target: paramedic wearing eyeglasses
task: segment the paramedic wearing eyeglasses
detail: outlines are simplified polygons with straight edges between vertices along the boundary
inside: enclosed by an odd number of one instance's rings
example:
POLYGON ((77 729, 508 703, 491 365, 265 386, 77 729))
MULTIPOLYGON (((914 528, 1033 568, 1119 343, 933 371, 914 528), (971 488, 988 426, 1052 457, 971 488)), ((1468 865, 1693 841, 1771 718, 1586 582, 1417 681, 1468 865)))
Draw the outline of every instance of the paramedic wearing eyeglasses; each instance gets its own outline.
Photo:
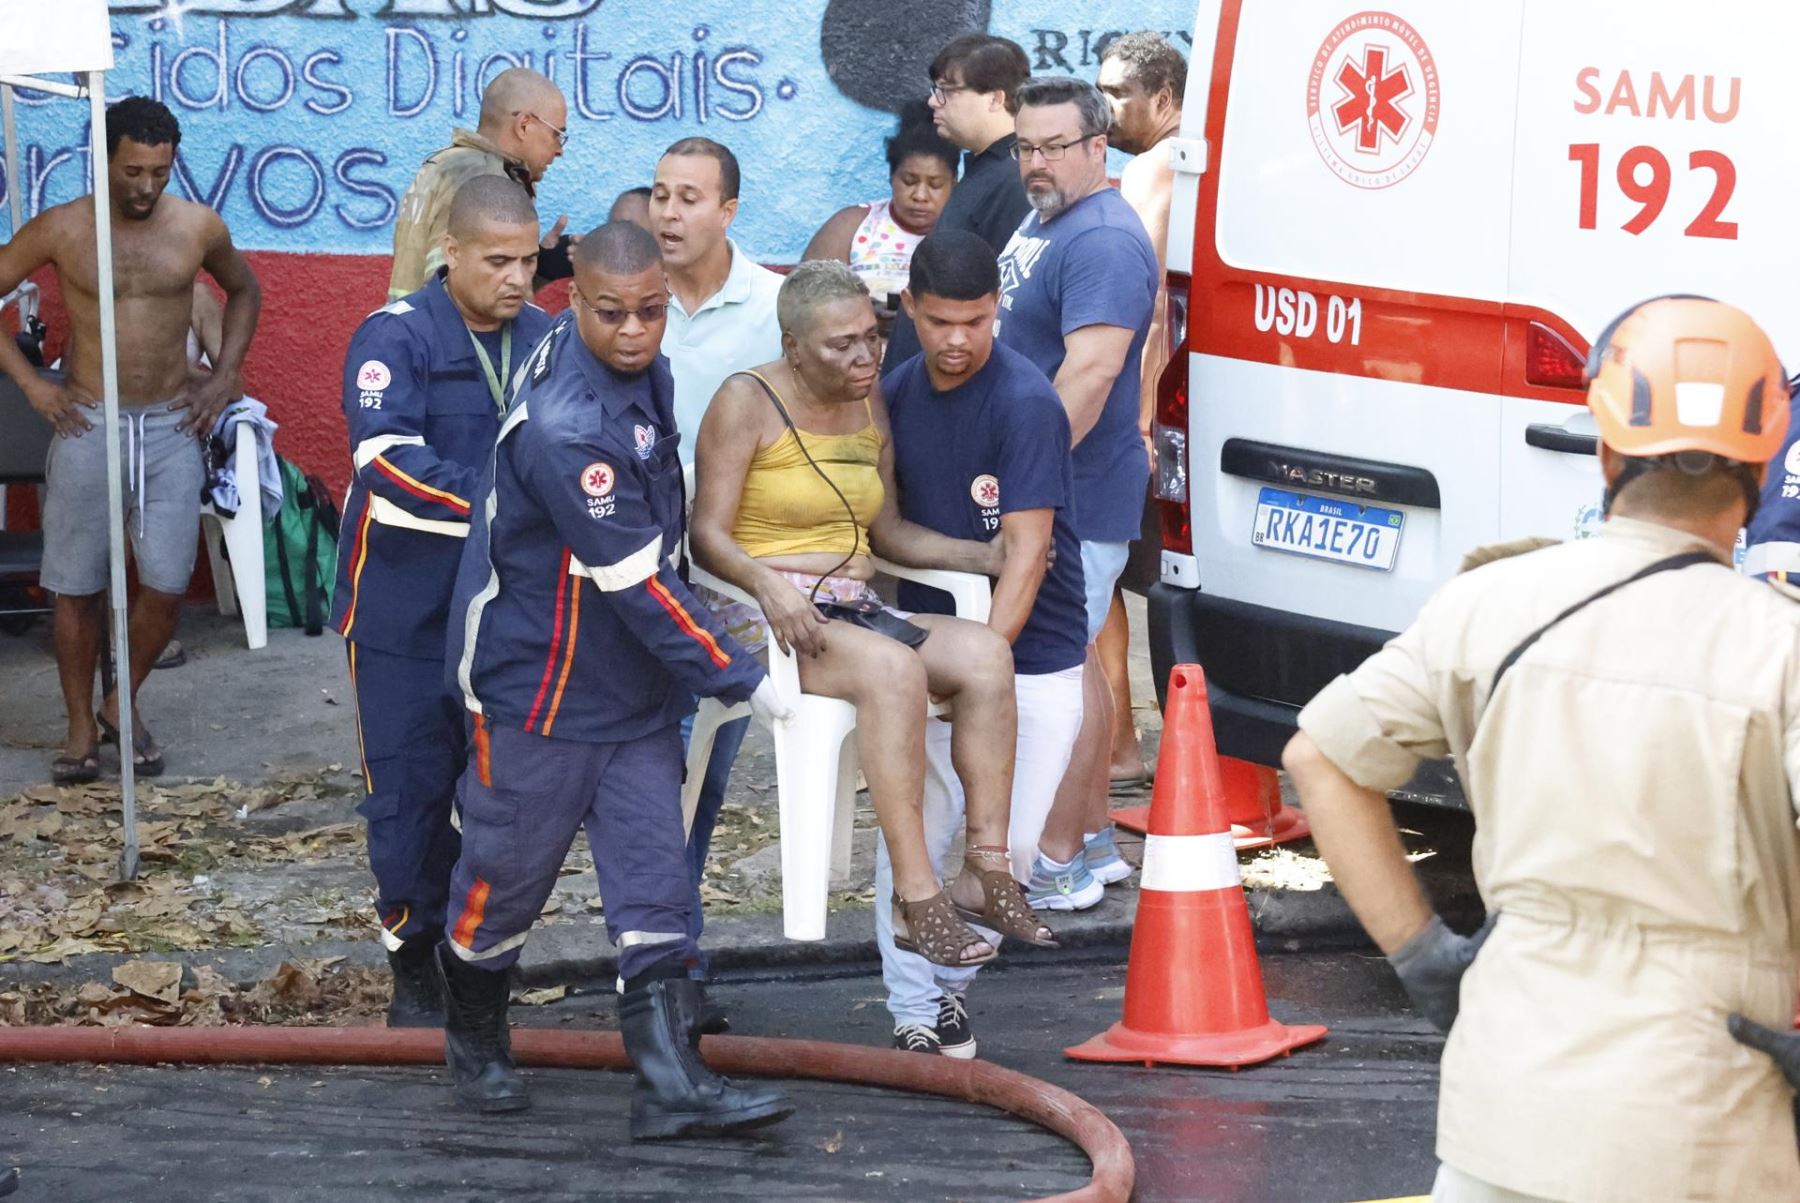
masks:
POLYGON ((370 315, 354 335, 345 360, 343 403, 355 468, 340 534, 333 625, 346 639, 366 796, 359 810, 367 822, 369 861, 377 883, 377 911, 394 979, 389 1026, 438 1026, 443 1007, 429 958, 443 928, 450 871, 458 852, 450 808, 465 754, 465 722, 458 699, 445 689, 443 663, 448 609, 476 489, 501 423, 507 381, 549 327, 551 319, 528 301, 540 226, 531 200, 520 186, 501 176, 478 176, 463 185, 450 208, 445 267, 422 289, 370 315))
POLYGON ((1800 1200, 1792 1079, 1800 1075, 1793 1025, 1800 921, 1800 844, 1794 831, 1800 784, 1800 592, 1748 580, 1730 569, 1733 544, 1789 421, 1783 372, 1767 336, 1741 311, 1702 298, 1667 297, 1633 307, 1595 344, 1587 399, 1598 429, 1608 516, 1597 537, 1487 561, 1447 583, 1423 608, 1415 625, 1307 705, 1284 758, 1333 877, 1426 1019, 1449 1034, 1442 1058, 1434 1201, 1800 1200), (1453 933, 1430 908, 1406 862, 1385 798, 1424 758, 1454 756, 1476 824, 1474 866, 1491 924, 1474 938, 1453 933))
POLYGON ((760 1127, 792 1112, 776 1092, 739 1086, 707 1071, 696 1053, 703 993, 688 975, 692 894, 679 794, 683 760, 679 725, 697 695, 744 701, 766 722, 785 716, 759 663, 723 633, 676 573, 684 526, 684 491, 673 423, 673 389, 667 361, 659 352, 669 297, 657 244, 643 228, 622 221, 600 227, 577 244, 572 316, 559 321, 525 369, 493 453, 491 476, 462 562, 449 647, 451 664, 473 722, 473 749, 458 791, 464 840, 452 882, 450 927, 437 959, 445 976, 447 1056, 460 1102, 488 1112, 523 1110, 529 1100, 509 1053, 507 977, 580 829, 588 831, 610 936, 618 951, 622 1040, 637 1071, 629 1131, 638 1140, 760 1127))

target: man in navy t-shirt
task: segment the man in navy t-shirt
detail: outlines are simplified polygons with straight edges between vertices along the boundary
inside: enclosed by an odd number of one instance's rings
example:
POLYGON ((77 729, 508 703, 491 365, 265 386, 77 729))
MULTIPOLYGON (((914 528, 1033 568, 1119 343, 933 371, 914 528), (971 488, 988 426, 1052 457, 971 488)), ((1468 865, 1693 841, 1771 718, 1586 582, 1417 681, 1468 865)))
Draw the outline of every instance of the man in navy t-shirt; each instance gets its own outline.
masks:
MULTIPOLYGON (((1015 876, 1029 881, 1043 826, 1070 757, 1081 721, 1082 675, 1088 642, 1081 557, 1071 506, 1073 473, 1068 422, 1054 387, 1027 358, 993 341, 1000 280, 991 248, 973 232, 945 231, 926 238, 915 251, 904 301, 923 349, 884 377, 883 390, 889 406, 899 510, 903 518, 953 538, 986 541, 1003 538, 1004 562, 994 585, 989 624, 1013 643, 1018 723, 1009 838, 1015 876)), ((963 1000, 977 969, 940 967, 895 948, 889 908, 877 907, 877 933, 898 1048, 973 1058, 976 1048, 963 1000)), ((951 760, 950 727, 938 721, 928 725, 924 816, 927 845, 936 867, 963 824, 963 793, 951 760)), ((946 596, 938 591, 902 583, 900 604, 915 611, 952 612, 946 596)), ((877 897, 892 891, 890 863, 883 845, 877 859, 877 897)), ((1079 835, 1072 848, 1057 849, 1067 857, 1080 850, 1079 835)))
MULTIPOLYGON (((1092 84, 1063 76, 1028 80, 1015 94, 1017 140, 1013 149, 1032 209, 1000 256, 1002 290, 997 328, 1002 345, 1021 353, 1052 379, 1067 413, 1074 440, 1075 523, 1084 567, 1089 644, 1098 637, 1139 525, 1148 475, 1148 457, 1138 429, 1142 351, 1158 291, 1157 256, 1138 216, 1107 180, 1106 157, 1112 109, 1092 84)), ((1100 897, 1092 882, 1123 881, 1131 869, 1116 853, 1106 807, 1114 715, 1110 691, 1096 655, 1088 666, 1082 735, 1046 833, 1046 846, 1062 845, 1077 831, 1085 837, 1077 856, 1048 864, 1049 874, 1028 887, 1034 905, 1079 909, 1100 897)))

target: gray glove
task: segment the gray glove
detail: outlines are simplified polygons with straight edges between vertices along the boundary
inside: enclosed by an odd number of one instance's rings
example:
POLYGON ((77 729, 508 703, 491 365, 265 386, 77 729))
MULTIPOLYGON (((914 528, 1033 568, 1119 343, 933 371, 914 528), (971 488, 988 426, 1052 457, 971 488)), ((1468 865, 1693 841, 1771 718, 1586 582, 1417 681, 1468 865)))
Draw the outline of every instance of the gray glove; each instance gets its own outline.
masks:
POLYGON ((1497 915, 1491 915, 1474 936, 1462 936, 1453 931, 1435 914, 1428 925, 1387 958, 1417 1010, 1442 1032, 1448 1033, 1458 1014, 1460 1003, 1460 982, 1494 925, 1497 915))
POLYGON ((1800 1032, 1780 1032, 1751 1020, 1739 1013, 1732 1013, 1728 1019, 1728 1030, 1733 1038, 1745 1045, 1764 1053, 1771 1058, 1792 1087, 1800 1091, 1800 1032))

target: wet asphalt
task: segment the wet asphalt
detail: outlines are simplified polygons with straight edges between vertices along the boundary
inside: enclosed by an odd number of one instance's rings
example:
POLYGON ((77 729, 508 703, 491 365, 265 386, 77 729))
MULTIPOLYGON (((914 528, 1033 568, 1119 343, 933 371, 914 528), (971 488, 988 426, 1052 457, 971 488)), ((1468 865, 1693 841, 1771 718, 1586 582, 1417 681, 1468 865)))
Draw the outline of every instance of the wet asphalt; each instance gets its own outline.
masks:
MULTIPOLYGON (((524 1116, 486 1119, 453 1109, 443 1071, 24 1066, 0 1068, 0 1155, 26 1167, 18 1201, 260 1201, 505 1200, 1010 1200, 1053 1194, 1085 1183, 1087 1159, 1057 1136, 988 1108, 847 1085, 789 1082, 799 1113, 757 1138, 632 1146, 625 1136, 629 1078, 612 1072, 528 1071, 536 1106, 524 1116)), ((1125 950, 1105 949, 987 969, 969 998, 983 1057, 1073 1090, 1105 1111, 1133 1144, 1141 1203, 1183 1200, 1347 1203, 1427 1193, 1435 1163, 1431 1152, 1440 1038, 1411 1012, 1385 964, 1369 953, 1274 954, 1262 961, 1275 1018, 1331 1025, 1326 1041, 1264 1066, 1230 1071, 1085 1065, 1064 1059, 1060 1049, 1101 1031, 1120 1016, 1125 950)), ((874 965, 725 979, 715 990, 741 1032, 886 1045, 891 1033, 879 976, 874 965)), ((513 1008, 516 1024, 613 1028, 614 1000, 604 983, 547 1006, 513 1008)))

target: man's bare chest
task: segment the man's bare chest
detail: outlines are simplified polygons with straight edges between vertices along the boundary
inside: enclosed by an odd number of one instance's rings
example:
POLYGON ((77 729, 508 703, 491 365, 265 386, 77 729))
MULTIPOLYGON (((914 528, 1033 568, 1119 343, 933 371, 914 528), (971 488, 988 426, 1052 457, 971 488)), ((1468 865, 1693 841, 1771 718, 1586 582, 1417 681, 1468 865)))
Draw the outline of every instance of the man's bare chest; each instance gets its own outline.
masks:
MULTIPOLYGON (((178 231, 151 228, 134 229, 115 226, 113 249, 114 296, 118 299, 188 298, 201 263, 200 251, 178 231)), ((91 295, 98 295, 97 253, 91 245, 74 247, 62 262, 66 282, 91 295)))

